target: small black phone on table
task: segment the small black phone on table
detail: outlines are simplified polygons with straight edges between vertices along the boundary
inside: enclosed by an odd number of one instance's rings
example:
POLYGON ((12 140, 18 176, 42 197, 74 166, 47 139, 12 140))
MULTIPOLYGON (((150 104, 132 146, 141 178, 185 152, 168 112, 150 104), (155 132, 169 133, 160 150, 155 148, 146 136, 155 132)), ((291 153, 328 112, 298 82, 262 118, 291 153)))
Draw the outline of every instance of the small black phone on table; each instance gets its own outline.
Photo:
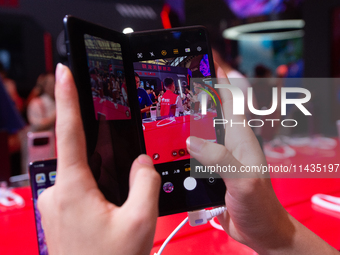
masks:
MULTIPOLYGON (((185 97, 195 96, 195 92, 190 92, 190 79, 195 78, 207 78, 216 77, 207 32, 203 27, 191 27, 133 33, 128 35, 67 15, 64 20, 66 44, 70 67, 76 83, 86 139, 89 165, 101 191, 108 200, 121 206, 127 198, 129 188, 128 181, 131 164, 138 155, 145 153, 152 157, 156 169, 162 177, 162 185, 160 191, 159 212, 161 216, 224 204, 225 186, 221 179, 195 179, 190 176, 190 158, 185 142, 190 133, 190 124, 189 117, 191 110, 188 104, 184 109, 185 97), (158 113, 156 118, 147 118, 141 114, 140 105, 146 91, 153 91, 158 96, 164 92, 163 99, 165 99, 166 83, 174 82, 176 97, 176 105, 181 99, 183 108, 171 116, 162 116, 158 113), (136 83, 137 77, 140 84, 138 89, 136 83)), ((216 105, 215 110, 211 115, 222 118, 221 105, 216 105)), ((223 144, 223 132, 218 132, 212 140, 223 144)))
POLYGON ((38 161, 30 163, 29 168, 30 182, 31 186, 33 203, 35 219, 38 243, 39 255, 48 255, 48 253, 45 236, 41 220, 41 216, 39 211, 37 207, 37 202, 38 198, 43 191, 49 187, 54 185, 56 179, 57 159, 51 159, 49 160, 38 161))

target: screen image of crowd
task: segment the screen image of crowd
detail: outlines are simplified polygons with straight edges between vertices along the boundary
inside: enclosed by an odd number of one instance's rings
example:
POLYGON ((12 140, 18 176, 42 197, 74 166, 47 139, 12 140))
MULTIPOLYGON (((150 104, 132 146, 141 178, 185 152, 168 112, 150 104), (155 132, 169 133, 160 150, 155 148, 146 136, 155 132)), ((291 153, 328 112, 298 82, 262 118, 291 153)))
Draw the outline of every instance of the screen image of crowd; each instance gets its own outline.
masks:
POLYGON ((190 56, 181 56, 177 57, 143 61, 134 63, 134 68, 137 88, 140 102, 140 107, 143 119, 143 129, 147 155, 152 156, 154 164, 159 164, 181 160, 190 160, 190 155, 186 149, 186 139, 192 134, 212 141, 216 141, 215 131, 212 124, 213 118, 217 116, 215 104, 209 94, 209 82, 211 74, 207 55, 202 54, 190 56), (202 110, 202 105, 207 106, 205 115, 202 110), (145 104, 145 97, 149 98, 149 104, 145 104), (157 143, 154 142, 157 136, 157 143), (204 103, 204 98, 207 99, 204 103))
MULTIPOLYGON (((195 114, 199 113, 201 109, 202 99, 202 94, 208 94, 204 91, 209 89, 205 83, 203 78, 207 78, 211 77, 209 63, 207 54, 202 55, 190 56, 182 56, 174 58, 169 58, 143 61, 134 63, 134 69, 140 80, 140 84, 139 88, 143 88, 149 96, 153 106, 157 108, 157 119, 161 119, 165 117, 172 116, 195 114), (202 78, 202 82, 194 82, 190 88, 190 78, 202 78), (166 108, 165 111, 161 107, 166 108)), ((213 111, 215 106, 210 97, 211 96, 207 96, 208 101, 207 104, 208 111, 213 111)), ((144 117, 151 121, 150 116, 151 118, 153 108, 151 108, 150 114, 144 117)))
POLYGON ((121 44, 88 35, 84 35, 84 39, 87 56, 91 87, 96 117, 98 120, 98 114, 105 115, 106 120, 129 119, 131 118, 130 108, 128 98, 127 88, 124 70, 121 48, 121 44))
POLYGON ((100 98, 100 102, 107 100, 116 104, 119 104, 123 106, 129 106, 127 95, 127 91, 125 79, 124 75, 119 76, 115 75, 112 71, 105 70, 96 68, 89 68, 89 70, 91 81, 91 85, 92 93, 93 97, 97 97, 100 98))

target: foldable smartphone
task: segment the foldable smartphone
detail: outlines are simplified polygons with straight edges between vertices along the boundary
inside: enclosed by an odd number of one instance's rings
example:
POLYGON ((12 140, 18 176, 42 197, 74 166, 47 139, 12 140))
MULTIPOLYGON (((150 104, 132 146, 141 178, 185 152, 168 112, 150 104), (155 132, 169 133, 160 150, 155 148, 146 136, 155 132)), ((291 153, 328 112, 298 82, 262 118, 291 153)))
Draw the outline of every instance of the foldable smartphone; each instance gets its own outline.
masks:
MULTIPOLYGON (((138 32, 127 35, 66 15, 64 22, 69 63, 78 89, 80 105, 87 145, 87 153, 89 164, 100 189, 108 200, 118 205, 123 204, 127 197, 129 188, 128 183, 130 167, 134 159, 143 152, 152 157, 156 168, 162 178, 159 207, 160 215, 164 215, 224 204, 225 186, 221 179, 195 179, 190 176, 190 156, 187 150, 185 141, 190 134, 190 118, 194 113, 199 117, 199 91, 190 91, 190 78, 203 78, 207 80, 215 75, 207 33, 203 27, 192 27, 164 30, 138 32), (166 113, 161 109, 166 101, 170 99, 166 113), (168 92, 171 83, 172 93, 168 92), (150 117, 146 114, 151 110, 150 117), (153 96, 158 94, 158 100, 153 96)), ((212 118, 216 117, 221 118, 221 106, 216 104, 208 114, 212 118)), ((223 133, 220 129, 213 137, 205 137, 223 144, 223 133)))

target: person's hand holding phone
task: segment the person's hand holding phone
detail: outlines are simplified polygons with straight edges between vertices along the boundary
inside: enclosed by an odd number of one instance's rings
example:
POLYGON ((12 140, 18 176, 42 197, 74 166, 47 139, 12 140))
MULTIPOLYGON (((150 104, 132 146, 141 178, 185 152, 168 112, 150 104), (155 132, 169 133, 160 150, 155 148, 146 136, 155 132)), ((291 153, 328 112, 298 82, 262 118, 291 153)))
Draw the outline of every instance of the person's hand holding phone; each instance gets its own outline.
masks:
POLYGON ((132 165, 130 175, 130 189, 127 201, 120 207, 108 202, 99 190, 87 163, 86 146, 76 88, 70 70, 65 66, 58 64, 56 72, 56 88, 55 92, 57 112, 56 130, 57 142, 58 164, 56 184, 43 192, 38 198, 38 207, 42 216, 42 222, 46 236, 49 254, 102 254, 149 254, 152 246, 158 212, 158 200, 160 185, 160 177, 154 168, 151 158, 145 155, 139 156, 132 165))
MULTIPOLYGON (((38 199, 38 206, 42 216, 42 221, 50 254, 150 254, 158 212, 158 200, 160 185, 160 177, 154 168, 150 157, 143 155, 137 158, 131 168, 129 197, 122 207, 118 207, 107 201, 99 190, 87 163, 86 152, 86 147, 76 89, 70 70, 66 67, 59 64, 56 73, 57 82, 56 87, 57 118, 56 127, 58 151, 58 169, 56 184, 43 192, 38 199)), ((249 178, 224 179, 227 189, 225 200, 228 211, 219 217, 219 221, 229 235, 238 241, 247 245, 261 254, 339 254, 336 250, 327 244, 288 214, 277 200, 270 181, 255 174, 249 178)), ((190 154, 206 165, 225 165, 229 164, 237 166, 266 164, 265 158, 251 129, 246 128, 226 128, 225 146, 208 142, 191 136, 189 147, 190 154)), ((232 118, 236 121, 242 121, 242 116, 232 116, 232 97, 228 90, 220 90, 225 119, 232 118)), ((225 78, 223 71, 217 67, 218 78, 225 78)))
MULTIPOLYGON (((263 178, 262 173, 250 173, 242 178, 228 178, 227 173, 222 176, 227 188, 225 199, 227 210, 223 215, 218 216, 219 222, 227 233, 236 240, 252 248, 260 254, 339 254, 336 250, 306 228, 290 215, 283 207, 278 200, 273 189, 270 178, 263 178)), ((267 165, 265 157, 253 132, 248 125, 233 127, 226 125, 225 140, 225 146, 207 141, 196 137, 190 137, 187 141, 188 149, 191 155, 204 165, 209 166, 217 165, 226 166, 230 165, 235 166, 239 170, 242 165, 251 166, 267 165)), ((219 89, 225 119, 235 122, 243 122, 245 117, 240 115, 233 115, 233 100, 231 92, 227 89, 219 89)), ((217 77, 222 78, 226 81, 227 77, 222 69, 216 65, 217 77)))

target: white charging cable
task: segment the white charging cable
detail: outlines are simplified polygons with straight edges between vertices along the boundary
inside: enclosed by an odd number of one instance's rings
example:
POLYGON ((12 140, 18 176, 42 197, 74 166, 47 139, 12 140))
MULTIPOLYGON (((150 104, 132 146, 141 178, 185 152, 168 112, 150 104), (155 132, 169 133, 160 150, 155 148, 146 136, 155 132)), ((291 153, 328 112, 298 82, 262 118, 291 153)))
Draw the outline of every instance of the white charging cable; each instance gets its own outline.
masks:
POLYGON ((165 247, 177 232, 188 222, 189 217, 186 217, 176 228, 168 237, 163 243, 158 252, 156 253, 153 254, 155 255, 161 255, 161 254, 163 251, 165 247))
POLYGON ((340 212, 340 198, 328 195, 322 194, 316 194, 311 198, 311 202, 314 204, 326 209, 331 210, 336 212, 340 212))
POLYGON ((216 218, 211 219, 209 222, 211 225, 211 226, 218 230, 223 231, 224 231, 223 227, 219 224, 215 222, 215 220, 214 219, 216 218))
POLYGON ((227 207, 219 207, 211 210, 207 210, 203 209, 201 210, 188 212, 188 217, 185 218, 176 228, 168 237, 163 243, 158 252, 153 254, 156 255, 161 255, 161 254, 166 246, 176 233, 189 221, 190 226, 196 226, 205 224, 216 216, 220 215, 221 214, 228 209, 225 208, 227 207))
POLYGON ((221 207, 215 208, 211 210, 200 210, 196 211, 188 212, 189 218, 189 222, 190 226, 196 226, 205 224, 213 218, 221 214, 225 211, 226 211, 226 207, 221 207))

